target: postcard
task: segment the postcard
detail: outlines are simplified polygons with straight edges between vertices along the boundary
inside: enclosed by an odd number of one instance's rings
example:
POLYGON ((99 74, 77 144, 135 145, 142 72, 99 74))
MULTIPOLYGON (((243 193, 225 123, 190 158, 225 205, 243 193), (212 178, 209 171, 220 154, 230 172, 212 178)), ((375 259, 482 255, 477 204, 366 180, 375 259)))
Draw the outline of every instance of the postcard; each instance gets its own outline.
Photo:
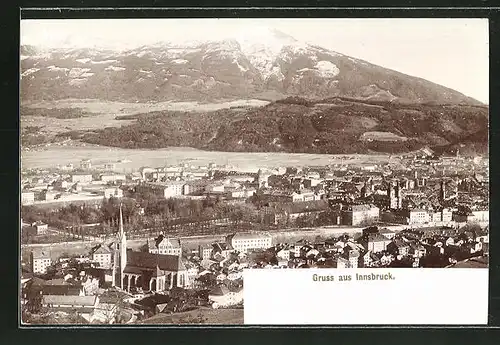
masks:
POLYGON ((391 19, 387 18, 229 19, 129 19, 93 19, 21 20, 20 60, 21 226, 19 230, 20 261, 19 294, 21 326, 144 325, 486 325, 488 313, 489 204, 489 46, 488 19, 391 19))

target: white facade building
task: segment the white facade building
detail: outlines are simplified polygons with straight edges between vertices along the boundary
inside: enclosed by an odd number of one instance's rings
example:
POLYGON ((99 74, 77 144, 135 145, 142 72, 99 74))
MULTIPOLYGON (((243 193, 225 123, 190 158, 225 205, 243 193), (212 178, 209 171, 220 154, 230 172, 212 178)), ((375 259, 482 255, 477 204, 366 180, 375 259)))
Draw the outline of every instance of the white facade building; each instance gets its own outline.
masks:
POLYGON ((33 273, 44 274, 47 272, 47 267, 49 267, 52 263, 49 253, 44 251, 39 251, 41 252, 32 252, 31 255, 31 261, 32 269, 33 273))
POLYGON ((232 246, 236 250, 240 252, 245 252, 252 249, 269 249, 272 245, 272 238, 270 234, 265 234, 235 233, 237 234, 230 235, 226 237, 226 242, 232 246))

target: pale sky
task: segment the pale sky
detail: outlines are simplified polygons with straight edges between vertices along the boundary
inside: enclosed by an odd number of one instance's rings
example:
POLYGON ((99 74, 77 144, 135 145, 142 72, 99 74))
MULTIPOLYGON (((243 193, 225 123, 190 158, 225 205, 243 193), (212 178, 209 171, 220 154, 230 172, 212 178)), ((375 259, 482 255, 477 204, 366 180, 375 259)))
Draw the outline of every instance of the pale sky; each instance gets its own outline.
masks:
POLYGON ((485 103, 489 103, 489 36, 487 19, 316 19, 127 19, 25 20, 21 21, 21 44, 26 44, 49 47, 75 46, 80 47, 106 47, 118 49, 126 49, 163 41, 178 43, 188 40, 212 40, 230 38, 237 33, 252 32, 257 27, 266 27, 276 29, 299 40, 324 47, 334 51, 404 73, 422 78, 454 89, 485 103))

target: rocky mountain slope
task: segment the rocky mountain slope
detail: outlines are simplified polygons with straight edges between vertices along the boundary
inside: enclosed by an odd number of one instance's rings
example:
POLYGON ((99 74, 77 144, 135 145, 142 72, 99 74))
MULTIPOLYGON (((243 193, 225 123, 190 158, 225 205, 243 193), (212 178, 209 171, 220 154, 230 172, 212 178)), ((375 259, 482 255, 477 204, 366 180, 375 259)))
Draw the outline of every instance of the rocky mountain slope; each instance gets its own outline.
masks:
POLYGON ((192 42, 177 44, 165 42, 123 51, 94 49, 66 48, 46 50, 31 46, 21 46, 21 94, 23 102, 71 98, 84 99, 95 99, 130 102, 178 101, 184 100, 207 101, 259 98, 273 100, 295 95, 315 99, 343 96, 367 100, 380 100, 406 103, 479 104, 477 101, 445 87, 381 67, 320 47, 301 42, 280 32, 267 30, 220 41, 192 42))

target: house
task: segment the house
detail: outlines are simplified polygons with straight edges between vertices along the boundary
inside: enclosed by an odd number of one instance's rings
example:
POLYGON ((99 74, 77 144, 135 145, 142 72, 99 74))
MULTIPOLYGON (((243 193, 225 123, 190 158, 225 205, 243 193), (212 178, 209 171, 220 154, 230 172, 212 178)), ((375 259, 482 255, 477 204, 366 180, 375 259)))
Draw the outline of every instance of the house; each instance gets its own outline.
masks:
POLYGON ((426 248, 421 244, 416 242, 410 242, 410 249, 409 254, 413 255, 413 257, 418 258, 420 258, 426 256, 427 252, 426 248))
POLYGON ((100 180, 103 182, 122 182, 126 181, 126 177, 125 175, 117 174, 104 174, 100 176, 100 180))
POLYGON ((182 250, 181 243, 179 239, 171 239, 163 236, 161 233, 155 240, 153 243, 148 241, 149 253, 156 254, 164 254, 181 256, 182 250))
POLYGON ((301 255, 301 251, 302 247, 309 244, 308 240, 302 239, 295 243, 293 252, 295 257, 300 257, 301 255))
POLYGON ((86 170, 91 169, 92 167, 91 160, 87 159, 85 159, 80 161, 80 168, 86 170))
POLYGON ((350 248, 346 248, 343 257, 348 260, 348 267, 351 268, 358 268, 358 263, 360 255, 360 253, 358 250, 350 248))
POLYGON ((342 224, 354 226, 361 225, 366 222, 371 223, 379 221, 380 213, 380 209, 374 205, 366 204, 360 205, 353 205, 349 206, 346 210, 341 210, 342 224))
POLYGON ((371 267, 372 262, 374 261, 372 257, 372 253, 373 254, 371 251, 367 251, 362 255, 359 256, 358 260, 358 267, 362 268, 371 267))
POLYGON ((92 316, 95 310, 99 304, 99 296, 78 296, 56 295, 44 295, 42 298, 42 306, 45 310, 53 312, 60 311, 70 313, 76 312, 86 320, 90 322, 92 320, 92 316))
POLYGON ((418 224, 424 224, 429 222, 429 215, 427 211, 425 209, 415 208, 416 209, 407 210, 406 213, 407 218, 407 222, 409 225, 418 224))
POLYGON ((449 237, 445 240, 444 244, 447 246, 452 246, 456 245, 454 238, 450 237, 449 237))
POLYGON ((123 196, 123 190, 117 187, 115 188, 107 188, 104 190, 104 194, 105 198, 112 198, 110 197, 118 198, 122 198, 123 196))
POLYGON ((46 251, 33 251, 30 255, 31 266, 32 270, 33 273, 44 274, 47 272, 47 267, 51 266, 52 262, 50 256, 50 254, 46 251))
POLYGON ((197 278, 200 271, 198 266, 197 265, 193 263, 188 261, 189 262, 185 262, 185 264, 187 272, 187 282, 186 286, 188 287, 192 287, 194 285, 196 278, 197 278))
POLYGON ((71 182, 74 183, 80 183, 85 184, 90 183, 93 181, 93 177, 92 174, 73 174, 71 177, 71 182))
POLYGON ((387 249, 391 254, 396 255, 407 256, 409 253, 410 248, 408 244, 402 240, 398 239, 396 239, 387 245, 387 249))
POLYGON ((33 233, 35 233, 38 235, 43 235, 47 233, 48 231, 48 224, 46 224, 40 221, 39 221, 31 223, 31 227, 33 228, 33 233))
POLYGON ((278 260, 280 259, 288 261, 290 258, 290 250, 284 247, 285 248, 282 248, 276 252, 276 256, 278 259, 278 260))
POLYGON ((164 187, 163 191, 163 195, 165 199, 181 196, 183 193, 183 187, 185 183, 184 181, 169 181, 164 187))
POLYGON ((208 245, 200 245, 198 248, 198 256, 202 259, 209 259, 212 255, 213 247, 208 245))
POLYGON ((385 228, 381 228, 383 229, 379 229, 379 233, 383 235, 389 239, 394 239, 396 232, 392 230, 385 228))
POLYGON ((112 264, 112 252, 109 246, 103 245, 98 245, 92 249, 91 253, 92 261, 98 263, 100 268, 108 269, 111 268, 112 264))
POLYGON ((34 192, 28 192, 26 191, 21 193, 21 204, 24 205, 28 205, 33 204, 35 200, 35 196, 34 192))
POLYGON ((240 252, 245 252, 251 249, 267 249, 272 247, 272 236, 266 233, 261 234, 251 233, 236 233, 226 237, 226 243, 236 250, 240 252))
POLYGON ((234 249, 230 243, 224 242, 217 242, 212 244, 212 256, 214 259, 216 255, 219 255, 223 257, 223 258, 227 258, 234 250, 234 249))
POLYGON ((357 242, 363 246, 366 250, 375 253, 381 252, 386 250, 391 240, 383 235, 377 232, 377 233, 366 234, 359 238, 357 242))

